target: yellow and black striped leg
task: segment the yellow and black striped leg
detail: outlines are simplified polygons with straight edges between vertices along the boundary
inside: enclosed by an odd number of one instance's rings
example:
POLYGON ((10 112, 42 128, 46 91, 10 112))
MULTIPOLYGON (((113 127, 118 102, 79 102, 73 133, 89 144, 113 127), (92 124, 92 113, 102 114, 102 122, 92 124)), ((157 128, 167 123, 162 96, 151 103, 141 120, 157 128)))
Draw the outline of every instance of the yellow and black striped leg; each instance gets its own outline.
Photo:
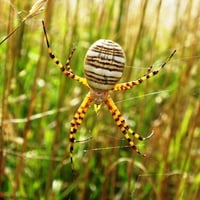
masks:
POLYGON ((125 90, 129 89, 135 86, 140 84, 144 81, 154 76, 159 73, 162 69, 170 60, 176 52, 176 50, 174 50, 162 65, 156 70, 153 70, 152 72, 152 67, 149 67, 147 72, 148 73, 142 76, 142 77, 135 81, 131 81, 129 82, 116 84, 113 89, 114 91, 125 90))
POLYGON ((54 54, 51 49, 48 38, 45 26, 44 21, 42 21, 43 28, 47 46, 49 55, 50 57, 63 73, 68 77, 76 80, 84 85, 87 85, 85 86, 89 87, 87 83, 86 79, 78 76, 73 73, 71 68, 70 65, 70 61, 72 57, 75 50, 75 48, 72 49, 70 53, 66 62, 65 66, 62 64, 54 54))
POLYGON ((71 122, 71 126, 69 138, 70 142, 70 159, 72 172, 74 172, 73 157, 73 152, 75 139, 75 135, 78 129, 81 124, 86 113, 92 101, 91 97, 90 97, 89 93, 88 93, 80 106, 74 115, 74 116, 71 122))
POLYGON ((68 56, 68 58, 65 65, 65 70, 68 71, 72 72, 70 65, 70 62, 76 49, 73 47, 70 52, 68 56))
POLYGON ((105 101, 105 102, 108 107, 108 108, 112 115, 117 125, 120 129, 122 133, 123 133, 125 137, 128 141, 129 145, 139 154, 145 156, 145 154, 140 153, 140 152, 137 148, 133 141, 131 139, 129 135, 130 134, 132 135, 139 140, 143 141, 151 137, 153 133, 152 133, 148 136, 145 138, 141 136, 131 129, 127 124, 121 114, 119 110, 118 109, 110 96, 108 96, 108 97, 105 101))

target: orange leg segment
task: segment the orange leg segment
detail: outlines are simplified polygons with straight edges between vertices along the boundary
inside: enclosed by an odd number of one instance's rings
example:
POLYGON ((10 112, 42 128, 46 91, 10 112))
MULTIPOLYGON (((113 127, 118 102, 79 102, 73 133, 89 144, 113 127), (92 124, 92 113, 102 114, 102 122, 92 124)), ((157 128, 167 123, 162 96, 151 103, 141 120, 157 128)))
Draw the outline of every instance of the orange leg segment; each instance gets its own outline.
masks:
POLYGON ((120 112, 118 109, 110 96, 107 96, 109 97, 105 100, 105 104, 106 104, 114 119, 117 125, 120 129, 124 136, 127 140, 130 146, 131 147, 139 154, 145 156, 145 154, 143 154, 139 151, 134 143, 131 139, 129 135, 130 134, 134 136, 137 139, 142 141, 147 139, 151 137, 153 133, 152 133, 147 137, 145 138, 141 136, 130 128, 125 121, 120 112))
POLYGON ((89 107, 92 102, 92 100, 89 93, 88 93, 82 103, 78 109, 75 113, 73 118, 71 122, 71 126, 69 138, 70 142, 70 157, 71 167, 72 171, 74 171, 73 158, 73 152, 75 139, 75 135, 79 127, 82 123, 84 117, 89 107))

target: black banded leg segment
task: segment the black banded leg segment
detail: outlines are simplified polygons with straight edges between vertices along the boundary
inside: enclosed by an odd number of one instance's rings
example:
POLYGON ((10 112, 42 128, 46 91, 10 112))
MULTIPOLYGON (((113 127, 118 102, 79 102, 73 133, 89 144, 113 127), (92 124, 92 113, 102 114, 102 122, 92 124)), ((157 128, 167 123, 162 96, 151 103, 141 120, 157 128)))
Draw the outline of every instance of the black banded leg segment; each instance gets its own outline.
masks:
POLYGON ((73 47, 70 52, 68 56, 68 58, 65 65, 65 70, 68 71, 72 72, 70 65, 70 62, 76 49, 73 47))
POLYGON ((142 76, 142 77, 135 81, 131 81, 129 82, 116 84, 112 90, 117 91, 130 89, 131 88, 142 83, 144 81, 158 74, 170 60, 174 55, 176 52, 176 50, 174 50, 161 66, 156 70, 152 70, 152 67, 149 67, 147 72, 148 73, 142 76))
POLYGON ((120 112, 118 109, 110 96, 108 96, 108 97, 105 101, 106 104, 114 119, 117 125, 120 129, 123 134, 127 140, 130 146, 139 154, 145 156, 145 154, 140 153, 140 152, 137 148, 133 141, 131 139, 129 135, 130 134, 132 135, 139 140, 143 141, 144 140, 150 137, 144 138, 142 137, 130 128, 125 121, 120 112))
POLYGON ((91 97, 90 97, 89 93, 88 93, 82 103, 78 109, 75 113, 73 118, 71 122, 70 135, 69 134, 70 146, 70 159, 72 172, 74 171, 73 158, 73 152, 75 139, 75 135, 79 127, 82 123, 84 117, 92 101, 91 97))
POLYGON ((66 76, 68 77, 76 80, 84 85, 88 86, 86 79, 78 76, 74 74, 70 66, 70 61, 72 57, 75 50, 75 48, 72 48, 72 50, 70 52, 67 60, 65 66, 62 64, 54 54, 50 46, 50 45, 47 34, 44 22, 43 20, 42 22, 44 34, 45 37, 48 50, 48 53, 50 57, 53 61, 66 76))

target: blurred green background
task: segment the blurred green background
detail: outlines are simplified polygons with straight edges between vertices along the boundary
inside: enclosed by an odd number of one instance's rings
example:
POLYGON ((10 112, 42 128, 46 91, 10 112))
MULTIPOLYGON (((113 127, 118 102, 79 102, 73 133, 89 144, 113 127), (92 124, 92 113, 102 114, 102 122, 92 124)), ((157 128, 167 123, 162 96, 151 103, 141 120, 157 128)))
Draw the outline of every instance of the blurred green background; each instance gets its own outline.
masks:
POLYGON ((197 200, 200 195, 200 100, 200 55, 200 2, 196 0, 191 1, 171 0, 143 0, 139 1, 127 0, 78 0, 72 1, 48 0, 44 10, 39 11, 40 7, 33 8, 34 1, 11 0, 11 1, 0 0, 1 9, 0 16, 0 42, 17 27, 19 27, 7 40, 0 45, 0 103, 0 199, 92 199, 110 199, 114 200, 129 199, 167 200, 176 199, 197 200), (147 154, 146 158, 139 157, 128 145, 122 134, 118 129, 106 106, 102 106, 101 110, 96 114, 92 105, 77 133, 74 154, 74 164, 77 172, 76 176, 72 176, 69 159, 69 137, 70 123, 74 113, 89 90, 77 82, 65 77, 49 57, 42 29, 41 20, 45 20, 47 30, 53 51, 60 61, 64 64, 72 45, 77 47, 71 63, 72 70, 79 76, 84 76, 83 69, 83 62, 86 51, 93 42, 100 38, 111 39, 121 45, 126 53, 127 65, 121 82, 135 80, 145 74, 149 66, 153 65, 153 69, 158 68, 175 48, 177 52, 164 69, 156 76, 139 86, 124 92, 116 92, 112 94, 113 99, 130 126, 144 137, 154 130, 154 136, 144 143, 135 141, 140 151, 147 154))

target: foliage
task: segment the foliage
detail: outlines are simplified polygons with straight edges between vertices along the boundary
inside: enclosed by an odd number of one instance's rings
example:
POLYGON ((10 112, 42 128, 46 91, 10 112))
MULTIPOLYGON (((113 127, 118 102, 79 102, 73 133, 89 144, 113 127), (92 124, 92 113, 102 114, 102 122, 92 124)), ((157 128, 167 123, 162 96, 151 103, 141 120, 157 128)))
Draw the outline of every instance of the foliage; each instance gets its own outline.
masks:
POLYGON ((191 199, 196 200, 200 193, 200 180, 199 175, 200 167, 199 150, 200 124, 199 117, 200 113, 199 56, 199 31, 200 5, 198 1, 151 1, 111 0, 57 1, 47 0, 44 12, 40 11, 45 1, 38 1, 34 8, 32 1, 0 1, 1 5, 0 20, 1 25, 0 34, 1 39, 0 52, 1 83, 0 88, 1 99, 0 116, 0 198, 27 199, 152 199, 191 199), (90 45, 99 38, 107 38, 117 42, 124 48, 127 59, 127 64, 124 75, 121 81, 135 80, 144 74, 149 66, 158 67, 175 48, 177 53, 159 75, 132 90, 119 93, 113 93, 113 98, 130 126, 145 137, 154 129, 154 136, 147 141, 137 143, 138 148, 147 154, 147 158, 142 158, 130 149, 104 105, 97 115, 92 106, 89 111, 83 123, 76 136, 77 140, 74 153, 75 168, 77 172, 76 177, 71 174, 69 159, 69 143, 68 136, 72 117, 87 92, 87 88, 72 80, 66 78, 49 58, 42 30, 41 20, 44 19, 52 48, 57 57, 64 63, 71 47, 76 45, 76 51, 71 63, 71 67, 76 74, 83 76, 83 62, 85 53, 90 45), (10 34, 17 27, 16 31, 10 34), (8 35, 5 41, 3 40, 8 35))

